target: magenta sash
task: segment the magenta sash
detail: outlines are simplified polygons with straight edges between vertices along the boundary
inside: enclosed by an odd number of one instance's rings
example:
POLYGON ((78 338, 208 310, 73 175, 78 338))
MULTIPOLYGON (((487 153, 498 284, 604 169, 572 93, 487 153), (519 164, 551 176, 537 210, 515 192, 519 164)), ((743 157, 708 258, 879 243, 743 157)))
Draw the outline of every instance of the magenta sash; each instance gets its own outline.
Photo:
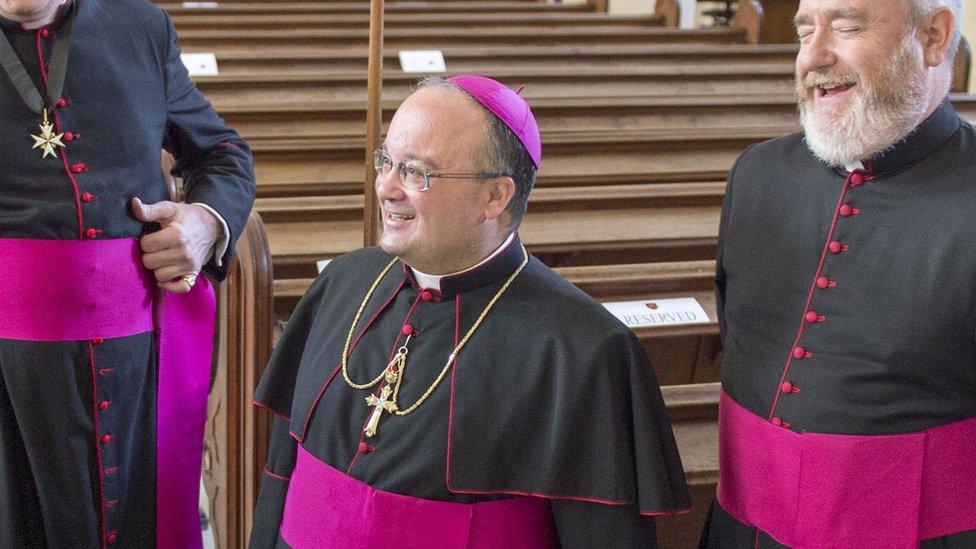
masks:
POLYGON ((213 288, 202 275, 190 294, 163 294, 158 290, 151 273, 142 266, 138 239, 80 241, 54 240, 0 239, 0 339, 35 341, 79 341, 100 338, 118 338, 158 330, 157 463, 157 546, 169 548, 197 548, 202 546, 198 507, 199 483, 214 331, 215 301, 213 288))
POLYGON ((799 433, 774 425, 741 406, 723 391, 720 402, 720 479, 717 493, 718 501, 727 512, 742 523, 760 528, 779 542, 798 549, 829 548, 915 548, 924 540, 976 529, 976 417, 915 433, 880 436, 863 436, 799 433))
POLYGON ((283 539, 294 549, 322 549, 354 547, 363 549, 414 548, 475 549, 533 549, 554 547, 554 537, 548 500, 532 497, 521 497, 471 504, 434 501, 400 495, 375 489, 325 464, 298 445, 297 460, 289 485, 280 532, 283 539))

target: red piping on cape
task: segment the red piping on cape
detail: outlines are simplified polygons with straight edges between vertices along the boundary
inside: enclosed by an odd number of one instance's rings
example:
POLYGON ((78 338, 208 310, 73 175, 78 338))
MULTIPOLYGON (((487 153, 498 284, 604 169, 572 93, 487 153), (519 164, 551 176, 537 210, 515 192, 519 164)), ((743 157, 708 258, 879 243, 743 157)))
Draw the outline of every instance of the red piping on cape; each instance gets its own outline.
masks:
MULTIPOLYGON (((324 392, 331 383, 335 376, 341 368, 341 360, 340 363, 328 377, 322 385, 309 410, 302 426, 302 431, 297 440, 303 443, 307 434, 307 430, 311 419, 324 392)), ((346 358, 352 353, 366 332, 376 320, 381 313, 387 308, 406 283, 405 278, 395 289, 384 304, 373 315, 360 332, 351 345, 346 358)))
POLYGON ((286 477, 281 475, 279 475, 271 471, 266 467, 265 467, 263 471, 264 474, 273 478, 280 480, 286 481, 290 481, 290 477, 286 477))
MULTIPOLYGON (((448 491, 457 494, 480 495, 509 495, 517 497, 529 496, 553 500, 568 500, 614 506, 637 505, 632 501, 627 502, 569 495, 556 495, 523 491, 511 489, 485 490, 476 490, 458 489, 452 486, 450 477, 451 471, 453 418, 456 382, 457 364, 456 355, 452 369, 447 439, 445 479, 445 484, 448 491)), ((671 516, 689 513, 693 509, 689 507, 678 511, 640 510, 639 514, 645 516, 671 516)), ((460 340, 460 293, 456 297, 456 311, 455 346, 460 340)))
POLYGON ((780 388, 790 372, 794 358, 792 352, 799 344, 804 333, 806 325, 805 314, 809 311, 813 296, 817 288, 816 281, 822 274, 826 257, 829 251, 829 245, 833 238, 839 218, 840 208, 843 204, 850 186, 851 177, 860 171, 855 170, 847 176, 834 209, 833 219, 819 261, 801 316, 801 320, 798 332, 793 343, 790 348, 788 357, 779 381, 776 385, 776 394, 767 419, 771 420, 775 415, 782 393, 780 388))

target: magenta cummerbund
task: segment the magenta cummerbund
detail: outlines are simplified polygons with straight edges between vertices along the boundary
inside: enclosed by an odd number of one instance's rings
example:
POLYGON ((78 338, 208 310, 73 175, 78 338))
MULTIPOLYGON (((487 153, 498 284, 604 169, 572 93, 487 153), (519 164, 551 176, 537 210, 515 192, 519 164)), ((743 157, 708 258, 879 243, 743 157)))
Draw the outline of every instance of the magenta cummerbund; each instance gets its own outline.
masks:
POLYGON ((800 433, 773 424, 742 407, 723 391, 720 403, 720 479, 717 498, 724 509, 739 521, 762 529, 779 542, 799 549, 833 547, 898 549, 918 547, 920 541, 976 529, 976 417, 921 431, 894 435, 870 436, 800 433))
POLYGON ((366 549, 413 548, 473 549, 490 548, 522 549, 552 547, 554 538, 548 500, 534 497, 521 497, 471 504, 435 501, 405 496, 378 490, 325 464, 299 445, 296 464, 289 485, 281 528, 282 538, 295 549, 317 549, 357 547, 366 549))

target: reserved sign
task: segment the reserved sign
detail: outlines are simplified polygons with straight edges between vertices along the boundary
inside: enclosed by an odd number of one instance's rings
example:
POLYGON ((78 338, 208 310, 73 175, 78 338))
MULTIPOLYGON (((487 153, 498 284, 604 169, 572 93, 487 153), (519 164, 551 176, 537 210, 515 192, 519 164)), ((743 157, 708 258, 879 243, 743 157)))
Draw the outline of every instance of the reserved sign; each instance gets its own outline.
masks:
POLYGON ((399 57, 402 71, 406 73, 421 73, 442 72, 446 72, 446 65, 441 51, 437 50, 400 50, 399 57))
POLYGON ((681 325, 706 324, 711 321, 702 307, 695 298, 680 298, 639 301, 607 302, 602 304, 625 325, 632 328, 645 327, 657 327, 681 325))
POLYGON ((216 57, 214 53, 183 53, 180 57, 190 76, 215 76, 219 74, 216 57))

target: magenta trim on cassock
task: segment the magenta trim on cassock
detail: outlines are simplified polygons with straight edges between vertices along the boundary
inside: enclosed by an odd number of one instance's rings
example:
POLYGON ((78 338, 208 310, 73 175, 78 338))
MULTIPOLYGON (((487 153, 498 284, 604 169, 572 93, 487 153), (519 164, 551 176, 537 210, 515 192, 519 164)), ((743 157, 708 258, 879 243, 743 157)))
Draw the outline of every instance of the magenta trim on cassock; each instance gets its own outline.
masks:
POLYGON ((869 436, 799 433, 777 426, 745 409, 723 391, 720 400, 720 479, 716 497, 724 509, 742 523, 762 529, 779 542, 798 549, 846 547, 897 549, 918 547, 920 541, 976 529, 976 417, 919 432, 895 435, 869 436))
POLYGON ((354 547, 368 549, 399 547, 436 547, 446 549, 524 549, 554 547, 554 534, 548 501, 540 498, 522 497, 470 504, 435 501, 405 496, 378 490, 329 466, 298 445, 296 464, 289 484, 280 533, 283 539, 294 549, 322 549, 354 547))
POLYGON ((161 300, 152 273, 143 267, 138 239, 83 240, 0 239, 0 327, 0 339, 31 341, 78 341, 117 338, 158 330, 157 461, 157 547, 202 548, 198 506, 199 482, 214 330, 215 300, 213 288, 205 277, 200 277, 189 294, 167 294, 161 300), (154 323, 154 305, 159 316, 154 323))

